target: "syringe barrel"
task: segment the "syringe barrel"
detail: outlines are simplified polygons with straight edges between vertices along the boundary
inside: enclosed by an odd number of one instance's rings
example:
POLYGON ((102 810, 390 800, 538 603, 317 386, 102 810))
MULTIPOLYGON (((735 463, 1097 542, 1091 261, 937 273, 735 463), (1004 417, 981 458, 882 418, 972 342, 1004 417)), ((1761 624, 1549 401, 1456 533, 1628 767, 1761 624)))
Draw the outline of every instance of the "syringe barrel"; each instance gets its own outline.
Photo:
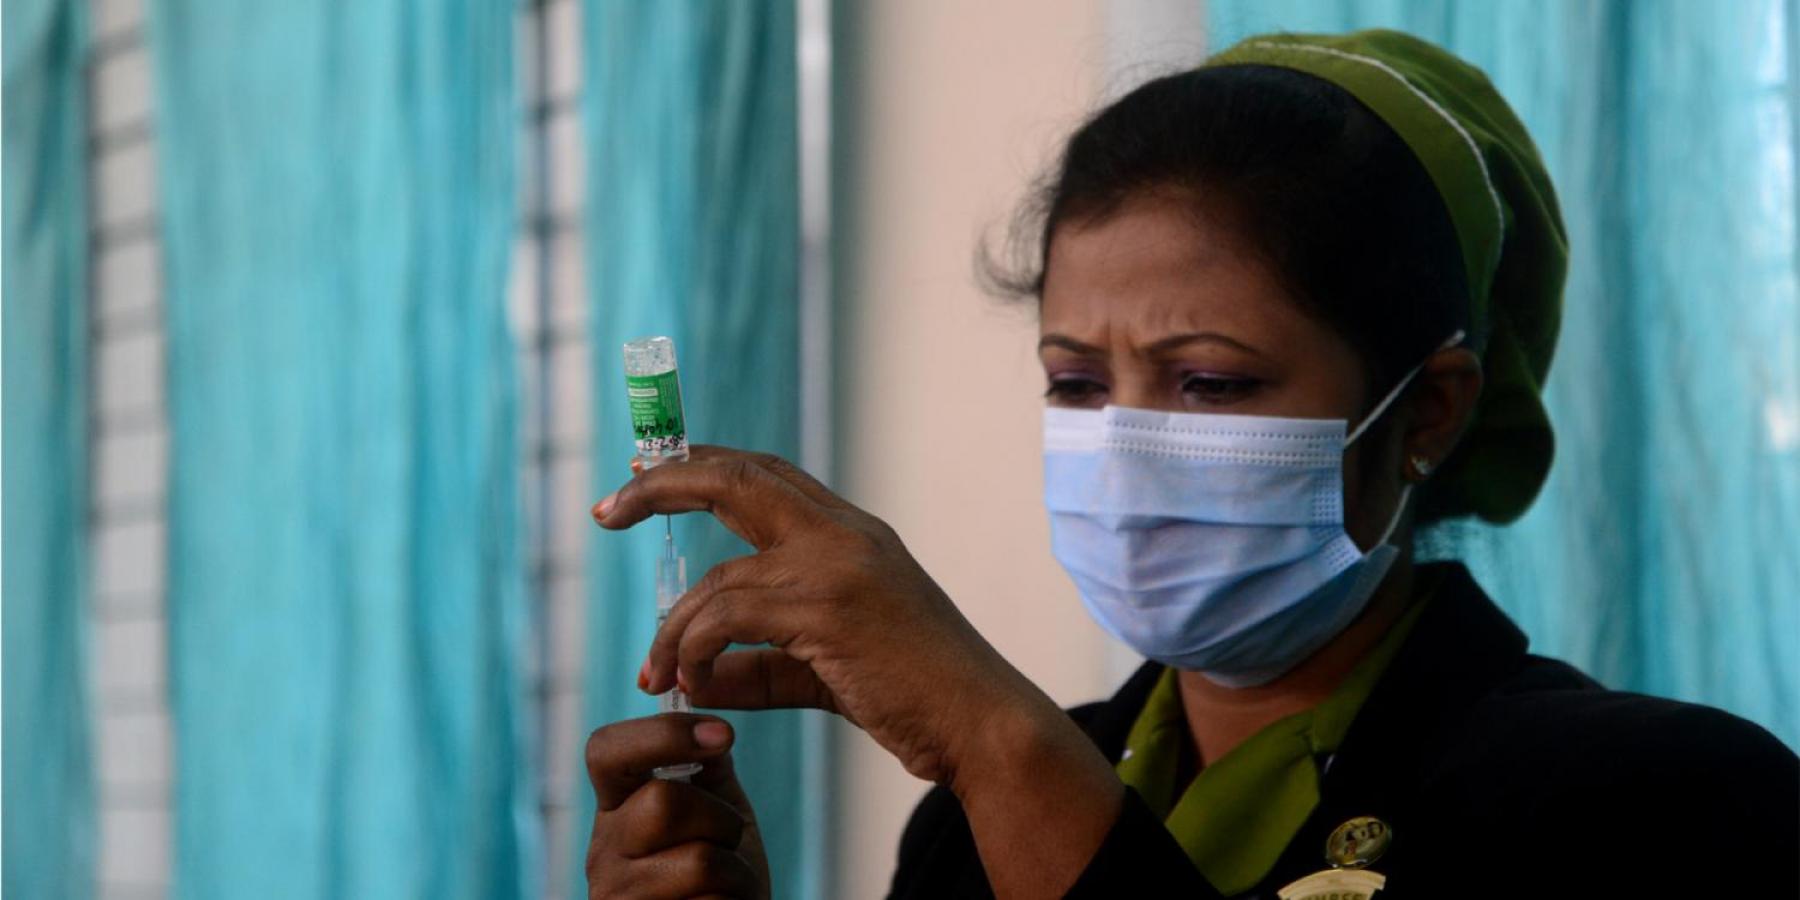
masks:
POLYGON ((660 627, 661 619, 686 591, 687 583, 685 568, 685 557, 674 556, 672 542, 665 544, 669 551, 658 559, 656 566, 656 596, 660 627))
MULTIPOLYGON (((657 627, 659 632, 672 608, 687 588, 685 557, 676 555, 672 541, 665 542, 665 553, 658 559, 656 567, 657 609, 657 627)), ((691 706, 684 692, 675 687, 659 696, 661 712, 691 712, 691 706)))
MULTIPOLYGON (((667 543, 665 555, 659 558, 657 565, 657 626, 660 631, 673 605, 686 590, 685 558, 674 555, 672 543, 667 543)), ((660 713, 690 713, 694 710, 687 694, 679 688, 671 688, 658 696, 660 713)), ((652 771, 659 778, 678 781, 686 781, 703 767, 697 763, 686 763, 657 768, 652 771)))
POLYGON ((623 352, 629 410, 635 437, 637 457, 645 469, 668 462, 687 460, 689 453, 674 346, 670 337, 656 336, 625 342, 623 352))

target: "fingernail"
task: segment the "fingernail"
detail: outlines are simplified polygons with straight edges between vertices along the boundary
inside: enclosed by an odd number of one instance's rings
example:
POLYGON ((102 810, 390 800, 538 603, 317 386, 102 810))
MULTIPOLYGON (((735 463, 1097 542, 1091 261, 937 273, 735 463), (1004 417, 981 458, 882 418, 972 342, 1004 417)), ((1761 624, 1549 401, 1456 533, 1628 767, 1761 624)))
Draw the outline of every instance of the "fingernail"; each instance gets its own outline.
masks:
POLYGON ((637 685, 639 690, 643 692, 648 692, 649 682, 647 672, 640 670, 637 679, 637 685))
POLYGON ((694 726, 694 738, 701 747, 708 749, 714 749, 725 746, 730 738, 730 729, 724 722, 716 721, 704 721, 694 726))
POLYGON ((676 686, 685 693, 689 691, 684 672, 678 668, 676 675, 676 686))
POLYGON ((597 504, 594 514, 596 518, 603 518, 609 514, 615 502, 617 491, 605 497, 597 504))

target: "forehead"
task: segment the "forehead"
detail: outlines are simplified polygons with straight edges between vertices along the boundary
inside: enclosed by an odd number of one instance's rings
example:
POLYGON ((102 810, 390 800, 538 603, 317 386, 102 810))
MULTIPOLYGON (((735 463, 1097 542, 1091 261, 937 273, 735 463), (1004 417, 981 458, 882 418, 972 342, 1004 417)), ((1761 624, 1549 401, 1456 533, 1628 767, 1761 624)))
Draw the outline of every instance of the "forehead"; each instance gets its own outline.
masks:
POLYGON ((1267 265, 1222 215, 1210 215, 1190 198, 1149 194, 1126 202, 1109 216, 1096 220, 1073 220, 1058 227, 1052 241, 1045 276, 1040 321, 1043 332, 1094 334, 1119 327, 1145 336, 1195 330, 1233 330, 1279 339, 1280 333, 1310 326, 1307 318, 1267 265))

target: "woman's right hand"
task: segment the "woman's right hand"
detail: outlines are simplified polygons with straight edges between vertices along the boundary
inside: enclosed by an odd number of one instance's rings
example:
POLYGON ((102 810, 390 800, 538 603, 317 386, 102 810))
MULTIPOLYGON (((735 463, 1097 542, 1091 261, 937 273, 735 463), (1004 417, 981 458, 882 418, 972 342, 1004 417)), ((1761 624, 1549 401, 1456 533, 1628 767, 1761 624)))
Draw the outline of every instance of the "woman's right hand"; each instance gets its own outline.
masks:
POLYGON ((1003 897, 1061 896, 1074 883, 1116 820, 1125 791, 1108 760, 1062 710, 983 639, 888 526, 777 457, 695 445, 688 460, 646 470, 594 508, 601 527, 620 531, 657 514, 708 511, 758 551, 717 565, 677 602, 660 627, 640 675, 639 687, 654 694, 682 686, 699 707, 753 709, 811 706, 835 712, 860 727, 914 775, 949 786, 962 804, 993 887, 1003 897), (726 653, 731 644, 769 646, 726 653))
POLYGON ((667 714, 612 723, 594 731, 587 742, 586 761, 598 804, 586 861, 589 898, 679 898, 719 896, 763 900, 770 894, 766 857, 751 805, 734 775, 729 749, 734 737, 729 725, 714 716, 667 714), (685 762, 700 762, 704 768, 688 784, 655 778, 653 768, 685 762))
POLYGON ((843 499, 791 464, 772 456, 696 444, 689 460, 645 470, 595 507, 596 522, 610 530, 624 530, 652 516, 705 510, 758 551, 717 564, 677 601, 656 634, 640 674, 640 688, 655 695, 680 686, 698 707, 747 709, 813 707, 839 714, 861 728, 917 777, 954 787, 965 761, 978 770, 1002 743, 994 739, 996 726, 1027 719, 1064 732, 1083 747, 1091 746, 1060 709, 988 644, 884 522, 843 499), (730 644, 769 646, 726 653, 730 644))

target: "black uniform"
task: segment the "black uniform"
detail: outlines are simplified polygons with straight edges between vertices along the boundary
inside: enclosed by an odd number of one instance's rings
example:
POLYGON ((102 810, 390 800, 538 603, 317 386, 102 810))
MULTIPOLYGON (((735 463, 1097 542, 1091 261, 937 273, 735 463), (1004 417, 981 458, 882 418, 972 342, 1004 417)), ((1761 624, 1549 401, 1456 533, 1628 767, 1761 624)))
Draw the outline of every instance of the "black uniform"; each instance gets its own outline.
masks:
MULTIPOLYGON (((1275 898, 1280 887, 1327 867, 1323 848, 1332 829, 1356 816, 1374 816, 1392 828, 1391 848, 1368 869, 1388 877, 1377 899, 1454 897, 1800 897, 1800 762, 1791 749, 1753 723, 1712 708, 1607 689, 1567 664, 1527 653, 1527 639, 1458 564, 1445 566, 1440 588, 1366 701, 1337 753, 1322 760, 1321 801, 1264 882, 1243 897, 1275 898)), ((1072 896, 1219 897, 1135 792, 1127 790, 1122 814, 1075 886, 1072 896)), ((966 820, 954 795, 940 786, 923 799, 904 832, 891 895, 908 899, 992 895, 966 820)), ((1152 663, 1139 670, 1112 699, 1070 712, 1109 759, 1117 760, 1128 732, 1163 667, 1152 663)))

